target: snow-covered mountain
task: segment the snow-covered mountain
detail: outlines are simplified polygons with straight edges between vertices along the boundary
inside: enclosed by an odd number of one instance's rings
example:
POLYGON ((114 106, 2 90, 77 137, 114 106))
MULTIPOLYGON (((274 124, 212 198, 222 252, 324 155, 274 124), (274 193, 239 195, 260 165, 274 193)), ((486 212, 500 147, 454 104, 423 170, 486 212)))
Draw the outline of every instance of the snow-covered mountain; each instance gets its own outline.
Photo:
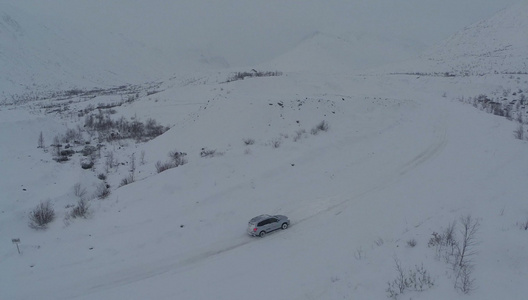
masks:
POLYGON ((441 43, 425 52, 420 59, 392 66, 393 69, 397 69, 402 72, 417 72, 427 73, 436 72, 440 73, 447 72, 455 74, 485 74, 497 72, 502 73, 528 73, 528 36, 527 32, 528 24, 528 2, 524 1, 505 9, 489 18, 468 26, 441 43))
POLYGON ((351 31, 343 34, 337 35, 318 32, 312 34, 303 39, 297 46, 269 62, 262 64, 261 67, 271 69, 279 69, 285 71, 319 71, 329 69, 333 72, 351 72, 384 65, 409 59, 415 57, 419 54, 426 48, 425 44, 405 38, 378 34, 351 31))
POLYGON ((182 51, 175 53, 155 47, 119 33, 92 28, 83 27, 76 23, 60 18, 52 19, 32 14, 3 2, 0 5, 0 89, 5 97, 11 93, 18 93, 42 91, 54 91, 81 88, 106 87, 147 82, 161 79, 183 70, 200 70, 226 67, 227 63, 220 57, 208 55, 207 51, 182 51))

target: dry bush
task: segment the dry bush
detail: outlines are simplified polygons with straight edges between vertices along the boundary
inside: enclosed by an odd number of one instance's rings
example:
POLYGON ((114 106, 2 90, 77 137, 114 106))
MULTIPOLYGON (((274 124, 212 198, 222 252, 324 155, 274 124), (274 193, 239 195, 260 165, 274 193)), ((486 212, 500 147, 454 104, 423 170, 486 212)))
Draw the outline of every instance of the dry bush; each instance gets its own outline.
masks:
POLYGON ((157 173, 160 173, 169 169, 179 166, 172 161, 164 162, 158 161, 155 165, 157 173))
POLYGON ((81 186, 81 183, 76 183, 74 186, 74 192, 75 196, 76 196, 80 198, 84 198, 87 192, 86 189, 81 186))
POLYGON ((282 142, 283 141, 279 138, 276 138, 272 140, 271 139, 270 143, 272 147, 276 149, 277 148, 279 148, 282 142))
POLYGON ((325 132, 329 130, 329 126, 327 121, 323 120, 313 128, 311 129, 311 133, 312 135, 316 135, 320 132, 322 131, 325 132))
POLYGON ((306 135, 306 131, 305 129, 301 129, 296 131, 294 136, 293 137, 293 141, 295 142, 299 141, 302 137, 306 135))
POLYGON ((216 149, 214 149, 202 148, 200 154, 201 157, 214 157, 216 155, 221 154, 216 152, 216 149))
POLYGON ((88 200, 82 198, 78 200, 77 204, 72 210, 70 214, 71 217, 76 218, 80 217, 85 218, 87 217, 89 211, 89 207, 88 200))
POLYGON ((247 138, 243 139, 243 141, 246 146, 253 145, 255 142, 255 140, 250 138, 247 138))
POLYGON ((135 180, 133 173, 130 173, 130 174, 121 180, 120 187, 123 186, 127 185, 134 182, 135 180))
POLYGON ((526 221, 520 223, 520 228, 523 230, 528 230, 528 219, 527 217, 526 221))
POLYGON ((107 198, 110 194, 110 189, 108 184, 104 182, 101 182, 97 187, 96 191, 96 195, 99 199, 103 199, 107 198))
POLYGON ((40 202, 30 213, 29 216, 29 227, 36 229, 45 229, 49 223, 53 221, 55 217, 55 212, 52 205, 50 201, 40 202))
POLYGON ((397 297, 407 291, 423 291, 428 289, 434 286, 434 281, 423 266, 423 264, 419 266, 417 264, 414 269, 408 269, 406 273, 399 260, 396 257, 394 260, 396 265, 397 277, 392 281, 388 281, 388 286, 386 290, 389 298, 395 299, 399 298, 397 297))
POLYGON ((524 138, 524 128, 522 124, 520 124, 516 130, 514 130, 513 134, 516 139, 523 140, 524 138))

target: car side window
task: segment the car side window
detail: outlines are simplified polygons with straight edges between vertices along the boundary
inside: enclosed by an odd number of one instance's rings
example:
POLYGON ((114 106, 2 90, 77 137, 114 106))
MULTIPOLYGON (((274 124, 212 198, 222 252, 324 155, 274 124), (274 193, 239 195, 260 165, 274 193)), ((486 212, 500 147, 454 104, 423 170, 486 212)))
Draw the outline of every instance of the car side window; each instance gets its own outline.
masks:
POLYGON ((270 218, 272 219, 269 219, 269 223, 273 223, 278 222, 278 219, 274 218, 270 218))
POLYGON ((261 226, 263 226, 267 224, 267 220, 264 220, 260 222, 256 225, 260 227, 261 226))

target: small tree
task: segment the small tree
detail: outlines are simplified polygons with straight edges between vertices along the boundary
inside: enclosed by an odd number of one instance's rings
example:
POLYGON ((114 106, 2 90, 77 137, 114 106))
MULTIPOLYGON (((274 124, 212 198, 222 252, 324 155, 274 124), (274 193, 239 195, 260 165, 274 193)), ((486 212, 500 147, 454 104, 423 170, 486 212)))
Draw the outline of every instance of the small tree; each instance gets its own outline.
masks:
POLYGON ((44 141, 43 132, 41 131, 39 135, 38 142, 38 148, 44 148, 44 141))
POLYGON ((32 210, 29 215, 29 227, 36 229, 45 229, 49 223, 53 221, 55 217, 55 212, 50 201, 38 203, 40 204, 32 210))
POLYGON ((454 267, 456 272, 455 287, 464 293, 467 294, 474 289, 474 279, 472 276, 474 265, 471 257, 477 253, 474 248, 478 243, 476 240, 476 234, 480 225, 479 221, 471 217, 471 214, 460 218, 462 228, 460 232, 462 236, 459 245, 457 246, 456 263, 454 267))
POLYGON ((136 167, 135 160, 135 153, 132 153, 132 154, 130 158, 130 174, 132 178, 135 176, 136 167))
POLYGON ((53 140, 53 145, 51 146, 55 147, 55 154, 58 158, 60 155, 60 150, 62 146, 60 143, 60 141, 59 136, 55 136, 53 140))
POLYGON ((142 150, 140 156, 140 164, 143 165, 145 164, 145 150, 142 150))
POLYGON ((477 253, 476 252, 473 247, 477 245, 476 234, 480 225, 478 220, 473 219, 470 214, 461 218, 461 222, 462 226, 461 232, 462 236, 460 245, 457 247, 458 251, 458 261, 457 263, 460 268, 465 264, 468 264, 471 260, 471 256, 477 253))
POLYGON ((116 165, 117 165, 116 158, 115 160, 113 151, 110 151, 106 152, 105 170, 106 173, 108 174, 111 169, 116 165))
POLYGON ((520 124, 517 129, 513 132, 515 138, 521 140, 525 139, 524 138, 524 128, 522 124, 520 124))

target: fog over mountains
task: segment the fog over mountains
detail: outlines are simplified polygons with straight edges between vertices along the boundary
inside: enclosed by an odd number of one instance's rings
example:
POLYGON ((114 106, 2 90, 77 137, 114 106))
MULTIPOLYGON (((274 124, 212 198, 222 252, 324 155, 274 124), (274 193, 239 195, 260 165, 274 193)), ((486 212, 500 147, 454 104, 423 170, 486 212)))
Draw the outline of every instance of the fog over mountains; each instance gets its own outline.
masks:
MULTIPOLYGON (((4 94, 11 90, 21 92, 31 90, 32 86, 47 90, 116 85, 156 80, 177 73, 208 69, 223 69, 227 67, 253 66, 275 60, 276 68, 292 66, 287 61, 305 59, 296 68, 320 69, 320 65, 330 63, 341 69, 362 69, 411 58, 465 26, 489 16, 496 11, 515 1, 475 1, 460 3, 453 1, 444 2, 440 5, 433 1, 406 1, 402 4, 387 0, 343 2, 339 1, 268 1, 259 3, 235 0, 217 2, 203 1, 109 1, 75 1, 53 0, 49 1, 21 1, 0 3, 0 65, 2 69, 0 85, 4 94)), ((451 43, 460 44, 456 39, 467 41, 467 37, 455 36, 451 43)), ((457 53, 472 49, 458 47, 457 53)), ((439 58, 447 53, 438 53, 439 58)))

